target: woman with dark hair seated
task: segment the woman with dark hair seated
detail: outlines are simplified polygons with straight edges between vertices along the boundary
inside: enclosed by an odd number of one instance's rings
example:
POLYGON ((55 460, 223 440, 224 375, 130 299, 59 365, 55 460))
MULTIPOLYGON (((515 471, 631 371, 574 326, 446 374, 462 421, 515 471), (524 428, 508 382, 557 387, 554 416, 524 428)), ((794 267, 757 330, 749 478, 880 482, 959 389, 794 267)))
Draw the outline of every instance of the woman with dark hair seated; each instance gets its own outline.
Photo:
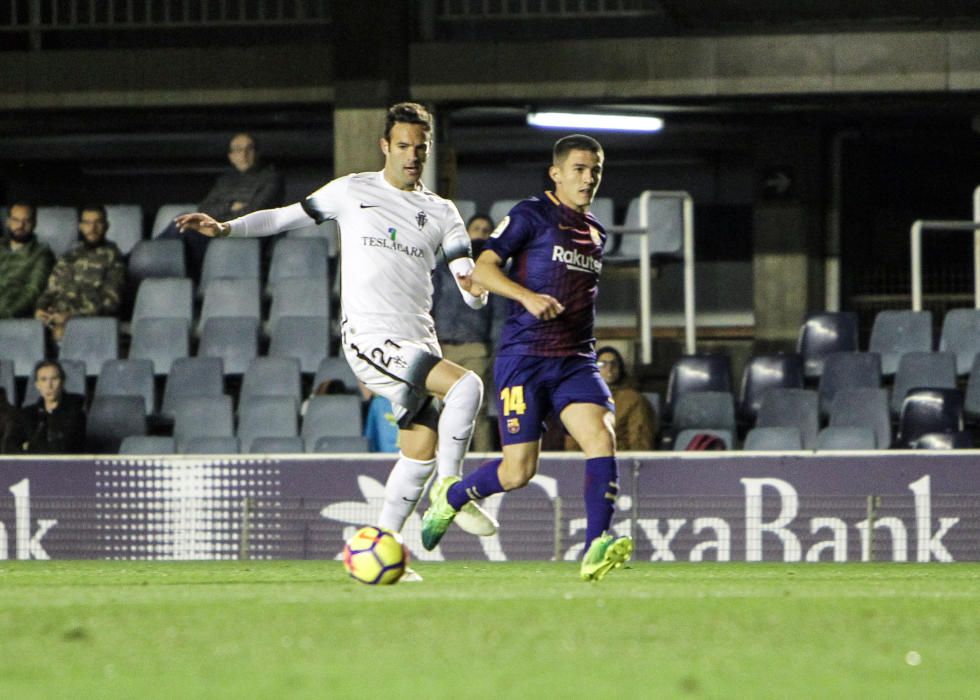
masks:
MULTIPOLYGON (((610 389, 615 403, 615 431, 617 451, 642 450, 654 450, 657 427, 656 415, 647 399, 634 387, 628 381, 623 357, 615 347, 605 346, 597 350, 596 357, 600 375, 610 389)), ((565 450, 577 450, 578 448, 571 436, 565 436, 565 450)))
POLYGON ((53 360, 43 360, 36 365, 33 372, 34 382, 39 394, 38 402, 22 407, 17 419, 8 431, 4 441, 4 451, 8 453, 28 453, 51 454, 78 453, 85 452, 85 426, 84 397, 64 392, 64 371, 60 364, 53 360))

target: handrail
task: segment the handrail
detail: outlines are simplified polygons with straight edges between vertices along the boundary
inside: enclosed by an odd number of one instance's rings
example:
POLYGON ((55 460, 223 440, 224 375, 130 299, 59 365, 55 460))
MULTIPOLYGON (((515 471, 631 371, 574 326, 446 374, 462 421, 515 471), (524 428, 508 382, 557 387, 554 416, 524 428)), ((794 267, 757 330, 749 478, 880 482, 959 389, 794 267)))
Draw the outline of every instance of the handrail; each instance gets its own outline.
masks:
POLYGON ((975 308, 980 308, 980 218, 974 221, 917 220, 912 225, 910 235, 911 257, 912 307, 912 311, 922 311, 922 260, 921 241, 923 232, 929 230, 962 231, 974 231, 974 239, 975 308))
POLYGON ((685 349, 687 354, 694 354, 696 350, 694 249, 694 214, 693 199, 689 193, 682 191, 666 191, 646 190, 640 194, 639 209, 639 228, 615 227, 607 227, 609 232, 627 235, 640 235, 639 264, 639 295, 641 350, 641 361, 645 364, 652 363, 651 291, 651 271, 649 241, 650 226, 648 204, 653 197, 679 199, 682 205, 684 288, 685 332, 685 349))

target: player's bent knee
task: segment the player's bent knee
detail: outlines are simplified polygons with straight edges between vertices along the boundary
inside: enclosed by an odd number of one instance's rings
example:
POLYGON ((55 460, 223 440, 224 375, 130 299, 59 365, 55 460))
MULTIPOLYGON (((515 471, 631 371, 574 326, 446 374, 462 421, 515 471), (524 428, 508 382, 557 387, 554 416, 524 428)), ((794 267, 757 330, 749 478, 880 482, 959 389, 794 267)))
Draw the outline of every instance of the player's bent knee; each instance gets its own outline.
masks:
POLYGON ((467 370, 453 385, 446 394, 444 400, 445 408, 475 417, 479 411, 483 398, 483 384, 480 378, 473 371, 467 370))
POLYGON ((530 482, 536 471, 536 465, 530 464, 509 462, 505 459, 502 463, 498 471, 498 476, 502 487, 508 491, 523 487, 530 482))

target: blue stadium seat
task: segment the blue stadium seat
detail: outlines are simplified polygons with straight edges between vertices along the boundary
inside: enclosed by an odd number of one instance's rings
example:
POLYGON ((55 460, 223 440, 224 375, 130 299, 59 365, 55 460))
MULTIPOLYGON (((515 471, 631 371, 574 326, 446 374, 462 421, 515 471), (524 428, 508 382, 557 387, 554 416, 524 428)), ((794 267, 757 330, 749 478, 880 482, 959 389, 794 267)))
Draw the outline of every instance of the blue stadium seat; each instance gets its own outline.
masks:
POLYGON ((899 445, 903 447, 912 447, 921 436, 930 433, 954 433, 964 430, 963 407, 963 400, 958 388, 913 388, 904 397, 899 418, 899 445))
POLYGON ((94 396, 121 396, 134 395, 141 396, 144 400, 146 415, 152 415, 155 411, 155 400, 154 369, 152 361, 144 359, 130 359, 126 360, 108 360, 104 362, 97 379, 94 396))
POLYGON ((182 318, 140 318, 131 325, 132 336, 129 351, 129 359, 144 359, 152 361, 155 375, 168 375, 174 362, 189 355, 190 339, 190 320, 182 318))
POLYGON ((198 292, 198 297, 205 297, 212 281, 219 279, 251 279, 258 280, 260 275, 260 241, 254 238, 222 238, 211 240, 206 249, 198 292))
POLYGON ((314 451, 320 437, 361 436, 363 431, 361 415, 361 401, 358 396, 344 395, 315 395, 310 400, 302 424, 301 434, 309 451, 314 451))
POLYGON ((95 396, 89 408, 86 419, 86 441, 88 450, 94 454, 117 454, 122 440, 129 436, 145 435, 147 430, 145 404, 142 396, 95 396))
POLYGON ((179 399, 174 408, 174 424, 173 435, 180 451, 188 439, 200 437, 234 437, 233 425, 232 402, 231 396, 199 396, 179 399))
POLYGON ((909 390, 916 387, 957 388, 956 367, 956 356, 951 352, 911 352, 903 355, 900 359, 893 384, 890 409, 895 416, 901 412, 904 399, 909 390))
MULTIPOLYGON (((348 393, 355 393, 358 389, 358 381, 345 357, 329 356, 322 359, 316 371, 312 386, 316 389, 322 382, 336 379, 343 382, 348 393)), ((495 403, 492 400, 487 403, 495 403)))
POLYGON ((858 341, 858 321, 857 314, 853 312, 822 312, 808 315, 801 327, 796 350, 804 357, 804 370, 806 378, 817 378, 822 374, 825 357, 833 352, 854 352, 859 350, 858 341))
POLYGON ((310 452, 317 453, 366 453, 370 452, 368 437, 360 436, 322 436, 317 439, 310 452))
POLYGON ((256 437, 251 442, 251 448, 249 452, 254 454, 258 453, 265 454, 296 454, 305 452, 305 445, 302 437, 256 437))
POLYGON ((214 278, 208 284, 201 310, 199 330, 203 330, 203 326, 210 318, 219 317, 240 317, 260 319, 260 303, 259 282, 258 278, 214 278))
POLYGON ((970 371, 975 357, 980 350, 980 309, 952 309, 944 316, 939 345, 939 350, 954 353, 956 357, 956 370, 958 375, 965 375, 970 371))
POLYGON ((718 391, 731 393, 733 388, 730 359, 726 354, 698 354, 681 356, 672 366, 668 379, 666 402, 664 410, 666 420, 672 420, 673 410, 679 397, 685 393, 692 391, 718 391))
POLYGON ((152 278, 143 280, 140 284, 137 293, 132 318, 133 323, 142 318, 179 318, 186 319, 189 324, 193 316, 193 282, 187 278, 152 278))
POLYGON ((291 357, 299 360, 301 371, 305 374, 313 374, 324 357, 328 355, 329 341, 329 327, 327 318, 317 317, 281 316, 272 331, 268 355, 278 357, 291 357))
POLYGON ((762 400, 756 422, 755 427, 790 427, 798 429, 802 442, 802 448, 810 450, 815 448, 819 427, 819 407, 817 391, 805 389, 774 388, 767 391, 762 400))
POLYGON ((149 278, 181 278, 187 276, 183 247, 180 240, 172 239, 156 239, 137 242, 129 255, 127 273, 130 282, 137 286, 143 280, 149 278))
POLYGON ((143 217, 142 206, 138 204, 111 204, 105 206, 108 225, 107 238, 115 243, 124 255, 129 255, 133 249, 143 238, 143 217))
POLYGON ((797 353, 756 354, 748 360, 743 371, 738 409, 739 418, 750 425, 754 423, 764 393, 771 388, 804 388, 803 357, 797 353))
POLYGON ((673 419, 671 423, 671 432, 675 434, 688 429, 701 430, 709 429, 735 432, 736 424, 733 394, 729 392, 719 391, 690 391, 679 396, 674 407, 673 419))
POLYGON ((183 454, 238 454, 240 450, 240 442, 237 437, 219 436, 197 436, 188 438, 178 442, 178 453, 183 454))
POLYGON ((45 342, 44 327, 41 321, 34 319, 1 319, 0 324, 0 354, 5 359, 11 360, 14 364, 14 372, 17 377, 30 376, 36 363, 45 358, 45 342))
POLYGON ((301 392, 301 381, 299 361, 295 358, 273 357, 260 357, 253 360, 243 375, 239 399, 243 403, 253 397, 268 396, 287 397, 297 403, 302 399, 301 392))
POLYGON ((46 243, 58 259, 74 248, 78 243, 78 213, 76 207, 62 206, 39 206, 36 210, 36 221, 35 234, 40 241, 46 243))
POLYGON ((792 426, 759 426, 748 431, 743 447, 744 451, 791 451, 805 449, 802 437, 799 428, 792 426))
POLYGON ((239 408, 239 421, 237 433, 243 452, 253 452, 252 444, 255 439, 262 437, 281 437, 292 438, 298 436, 298 407, 295 399, 290 397, 268 396, 248 396, 242 398, 239 408))
POLYGON ((104 361, 118 359, 119 343, 119 321, 113 317, 72 317, 67 321, 59 352, 59 359, 77 360, 85 363, 87 376, 96 376, 100 372, 104 361))
POLYGON ((118 453, 122 455, 148 455, 171 454, 176 453, 176 446, 173 438, 166 436, 128 436, 123 439, 119 449, 118 453))
POLYGON ((819 432, 816 447, 816 451, 865 450, 876 450, 876 437, 873 429, 867 427, 853 426, 829 426, 824 428, 819 432))
POLYGON ((157 209, 151 229, 151 236, 154 238, 164 231, 172 222, 175 217, 182 214, 197 212, 197 203, 169 203, 162 205, 157 209))
POLYGON ((258 355, 259 328, 260 324, 257 319, 240 317, 212 317, 203 324, 197 355, 201 357, 220 357, 223 361, 225 373, 237 375, 245 372, 250 364, 258 355))
POLYGON ((875 352, 834 352, 825 357, 824 368, 818 383, 818 390, 821 414, 826 416, 836 393, 843 388, 879 388, 882 383, 881 357, 875 352))
POLYGON ((869 352, 876 352, 881 356, 882 374, 889 377, 895 374, 901 355, 910 352, 928 352, 932 350, 932 315, 930 311, 894 310, 884 310, 877 313, 874 319, 868 348, 869 352))
MULTIPOLYGON (((676 197, 654 197, 650 198, 648 205, 648 224, 646 236, 651 257, 658 258, 678 258, 683 256, 683 201, 676 197)), ((639 258, 641 234, 620 234, 618 242, 608 260, 614 263, 636 263, 639 258)), ((640 197, 635 197, 628 204, 624 225, 627 229, 640 230, 640 197)))
POLYGON ((290 239, 299 238, 314 238, 322 240, 327 244, 327 254, 329 258, 336 258, 339 249, 338 242, 338 233, 336 221, 332 220, 327 220, 319 224, 314 224, 296 229, 290 230, 285 236, 290 239))
POLYGON ((912 446, 915 449, 937 449, 941 450, 958 449, 969 449, 973 448, 973 444, 972 437, 969 431, 964 430, 948 433, 927 433, 922 435, 916 440, 912 446))
POLYGON ((880 449, 890 448, 892 441, 891 417, 888 402, 888 389, 866 387, 864 388, 844 388, 836 393, 829 410, 829 427, 861 427, 871 429, 875 436, 875 448, 880 449))
POLYGON ((224 390, 224 380, 223 363, 220 358, 209 358, 196 357, 192 358, 180 358, 175 360, 167 378, 160 412, 163 417, 174 418, 178 403, 185 398, 210 397, 222 397, 224 390))
POLYGON ((272 289, 272 300, 267 329, 268 335, 273 335, 280 319, 287 316, 298 317, 312 317, 326 319, 329 325, 328 285, 325 277, 289 277, 279 279, 272 289))
POLYGON ((329 286, 327 274, 328 251, 326 240, 317 238, 284 238, 275 243, 269 270, 267 284, 267 293, 271 296, 277 283, 286 278, 309 278, 323 280, 325 288, 329 286))

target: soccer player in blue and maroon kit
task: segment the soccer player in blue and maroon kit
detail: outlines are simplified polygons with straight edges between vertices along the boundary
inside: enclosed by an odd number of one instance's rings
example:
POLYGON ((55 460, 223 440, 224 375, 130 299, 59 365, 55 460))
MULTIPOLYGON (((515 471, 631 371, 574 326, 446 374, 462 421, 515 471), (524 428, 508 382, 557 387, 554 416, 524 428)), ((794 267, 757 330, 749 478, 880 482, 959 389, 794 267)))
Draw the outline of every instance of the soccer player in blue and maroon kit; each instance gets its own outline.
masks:
POLYGON ((596 581, 628 559, 634 546, 630 538, 608 535, 618 489, 612 397, 596 366, 594 347, 595 304, 606 236, 601 224, 588 212, 601 180, 604 155, 600 144, 589 136, 571 135, 556 141, 549 173, 556 189, 518 203, 497 227, 477 261, 472 279, 492 292, 510 299, 508 318, 502 330, 494 370, 500 421, 503 459, 490 461, 465 477, 447 477, 433 485, 430 507, 423 516, 423 544, 429 549, 435 548, 459 509, 467 502, 525 486, 536 472, 545 419, 554 412, 586 454, 584 495, 587 515, 586 553, 582 563, 582 579, 596 581), (508 259, 512 262, 508 275, 502 269, 508 259))

